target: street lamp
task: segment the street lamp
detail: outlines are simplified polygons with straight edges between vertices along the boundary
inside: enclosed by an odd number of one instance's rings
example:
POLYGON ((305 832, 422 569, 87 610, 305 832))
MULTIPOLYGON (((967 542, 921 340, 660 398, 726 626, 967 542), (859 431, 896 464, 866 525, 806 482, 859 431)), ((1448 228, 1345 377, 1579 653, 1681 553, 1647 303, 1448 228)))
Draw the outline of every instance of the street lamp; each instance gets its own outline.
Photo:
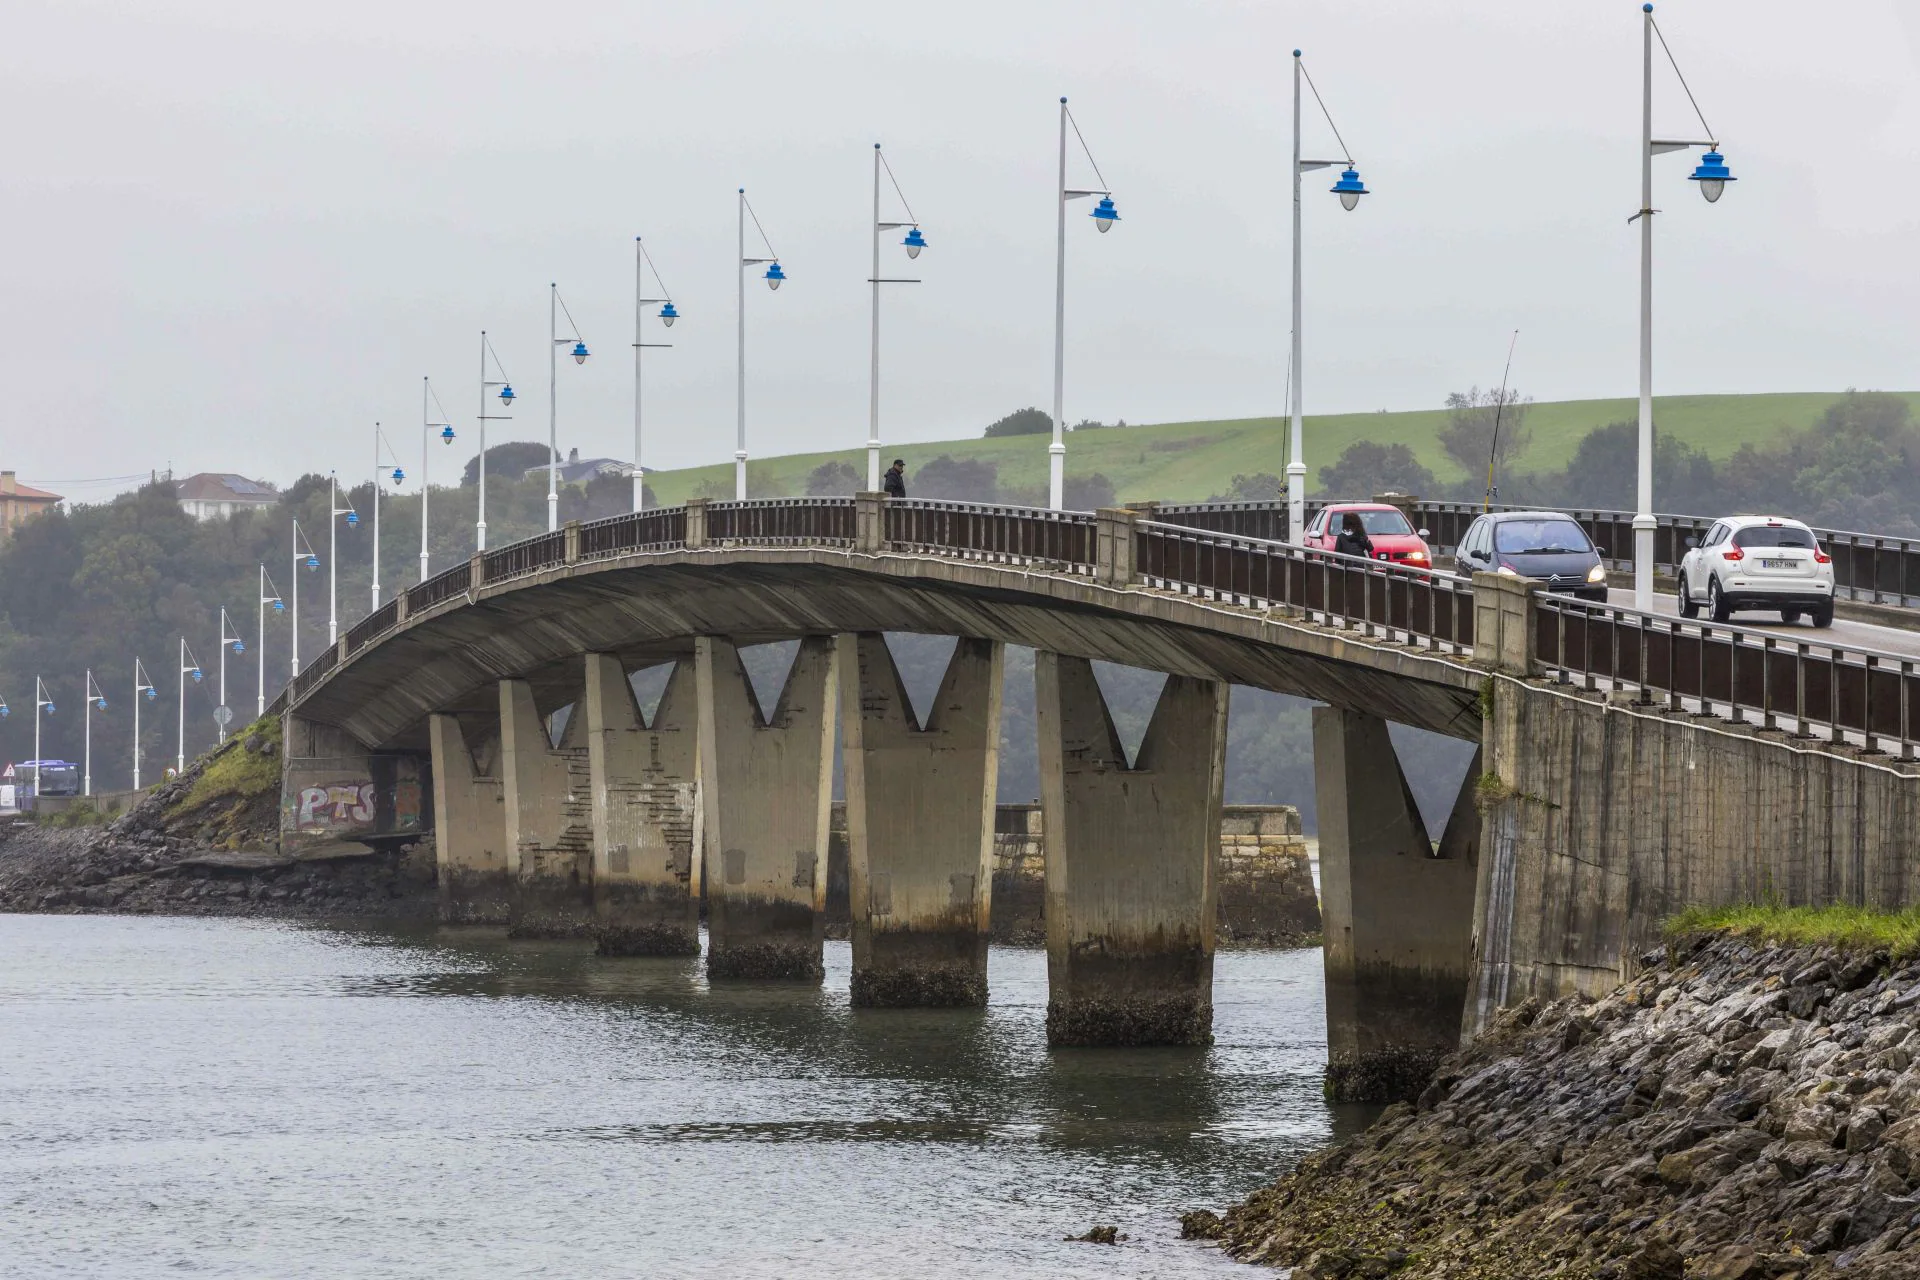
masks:
POLYGON ((41 710, 44 709, 46 715, 51 716, 55 711, 55 705, 48 694, 41 678, 36 675, 35 682, 36 707, 34 747, 34 787, 35 809, 37 814, 39 806, 41 775, 41 710))
POLYGON ((390 468, 390 479, 396 487, 404 481, 405 473, 390 442, 386 439, 380 423, 375 422, 374 473, 372 479, 372 609, 377 610, 381 605, 380 566, 380 484, 382 473, 390 468))
POLYGON ((637 513, 644 508, 644 470, 642 466, 642 353, 646 348, 670 348, 673 344, 644 342, 642 329, 645 307, 660 304, 659 318, 665 327, 671 328, 679 314, 640 237, 636 237, 636 296, 634 359, 634 433, 632 510, 637 513), (645 270, 652 267, 661 296, 656 298, 645 297, 645 270))
POLYGON ((264 716, 265 707, 264 686, 265 657, 264 642, 264 627, 266 608, 270 603, 276 613, 285 611, 285 606, 263 564, 259 565, 259 588, 257 638, 257 702, 256 717, 264 716))
POLYGON ((96 709, 104 711, 107 705, 104 695, 88 668, 85 673, 84 685, 86 701, 84 712, 83 796, 91 797, 91 714, 96 709))
POLYGON ((745 309, 745 290, 746 268, 766 264, 767 269, 763 277, 771 290, 777 291, 786 278, 777 255, 746 198, 744 188, 738 190, 737 243, 739 270, 737 294, 737 387, 736 500, 744 501, 747 497, 746 390, 745 358, 746 342, 745 309), (753 220, 768 257, 749 257, 745 254, 744 225, 749 217, 753 220))
POLYGON ((295 518, 292 522, 292 595, 290 658, 292 677, 297 677, 300 671, 299 652, 299 583, 303 548, 305 553, 304 567, 310 571, 318 570, 319 561, 295 518))
POLYGON ((137 792, 140 788, 140 769, 142 758, 140 723, 141 702, 143 693, 146 701, 154 701, 157 697, 157 691, 139 658, 136 655, 134 676, 133 707, 134 712, 133 731, 132 766, 133 790, 137 792))
POLYGON ((421 542, 419 556, 420 582, 426 581, 429 575, 429 460, 431 441, 437 436, 444 446, 450 446, 456 437, 445 410, 431 389, 430 378, 423 378, 423 420, 421 481, 421 542), (440 410, 441 420, 433 421, 429 412, 429 402, 440 410))
POLYGON ((557 356, 561 346, 572 343, 571 353, 576 364, 584 364, 590 352, 578 332, 578 327, 557 290, 557 283, 550 283, 550 356, 549 379, 550 401, 550 433, 549 489, 547 500, 549 533, 557 530, 558 491, 557 486, 558 459, 557 440, 557 356), (558 315, 565 313, 572 336, 560 337, 557 324, 558 315))
POLYGON ((192 654, 186 639, 183 635, 180 639, 180 679, 178 701, 176 777, 184 773, 184 703, 188 677, 196 685, 204 678, 196 658, 192 654))
POLYGON ((870 426, 867 444, 867 491, 878 491, 881 485, 880 470, 881 447, 879 411, 880 366, 880 290, 883 283, 918 283, 914 278, 884 278, 879 275, 881 237, 883 233, 906 229, 908 234, 901 242, 910 260, 917 258, 927 243, 879 144, 874 143, 873 223, 872 268, 869 280, 872 289, 870 387, 870 426), (906 221, 881 221, 881 175, 883 170, 891 183, 906 215, 906 221))
POLYGON ((220 612, 219 705, 215 714, 219 742, 224 742, 227 726, 232 717, 231 709, 227 701, 226 682, 226 660, 229 650, 236 655, 244 654, 244 641, 230 620, 226 609, 222 605, 220 612))
POLYGON ((486 547, 486 434, 488 421, 512 421, 511 414, 488 414, 488 393, 498 387, 497 399, 501 409, 510 409, 516 397, 509 378, 492 347, 485 331, 481 331, 480 390, 480 409, 477 415, 478 433, 476 549, 484 551, 486 547), (489 380, 489 359, 492 369, 499 374, 498 380, 489 380))
MULTIPOLYGON (((330 645, 337 643, 337 530, 340 517, 344 516, 349 529, 357 527, 360 519, 349 498, 344 508, 338 506, 342 496, 338 487, 336 473, 330 470, 329 475, 330 500, 329 541, 329 613, 328 632, 330 645)), ((225 704, 223 683, 221 703, 225 704)), ((377 479, 374 490, 377 496, 377 479)))
POLYGON ((1304 542, 1306 469, 1304 459, 1302 349, 1303 282, 1302 275, 1302 173, 1339 166, 1343 173, 1331 189, 1347 212, 1356 209, 1362 196, 1369 195, 1346 146, 1303 64, 1301 50, 1295 48, 1293 90, 1292 249, 1291 339, 1289 371, 1290 397, 1290 443, 1286 485, 1289 510, 1289 538, 1295 545, 1304 542), (1341 150, 1342 160, 1302 159, 1302 82, 1311 90, 1341 150))
POLYGON ((1089 196, 1101 197, 1091 214, 1098 231, 1105 233, 1120 219, 1109 189, 1072 189, 1067 187, 1067 133, 1070 126, 1096 177, 1105 186, 1105 181, 1067 106, 1067 97, 1060 97, 1057 249, 1056 260, 1056 317, 1054 353, 1053 439, 1049 449, 1049 507, 1057 511, 1064 508, 1064 460, 1066 449, 1064 442, 1064 303, 1066 235, 1066 207, 1069 200, 1089 196))
POLYGON ((1643 120, 1641 158, 1642 196, 1639 211, 1628 220, 1641 222, 1639 394, 1636 495, 1636 513, 1634 519, 1634 608, 1650 612, 1653 608, 1654 534, 1657 522, 1652 512, 1653 411, 1652 404, 1652 269, 1653 231, 1652 156, 1699 146, 1707 149, 1691 177, 1708 203, 1716 203, 1734 177, 1726 166, 1718 144, 1654 20, 1652 3, 1643 5, 1643 120), (1657 37, 1688 97, 1707 140, 1657 140, 1652 136, 1653 46, 1657 37))

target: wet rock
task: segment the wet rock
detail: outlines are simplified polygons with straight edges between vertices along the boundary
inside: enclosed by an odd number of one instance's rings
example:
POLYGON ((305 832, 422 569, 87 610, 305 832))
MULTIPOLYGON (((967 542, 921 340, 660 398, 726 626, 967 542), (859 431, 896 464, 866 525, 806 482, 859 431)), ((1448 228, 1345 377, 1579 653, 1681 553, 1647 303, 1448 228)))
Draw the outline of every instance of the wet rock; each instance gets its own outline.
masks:
POLYGON ((1096 1225, 1080 1236, 1071 1236, 1064 1238, 1070 1242, 1080 1242, 1110 1245, 1115 1245, 1127 1239, 1126 1235, 1119 1233, 1117 1227, 1110 1225, 1096 1225))
POLYGON ((1181 1239, 1218 1240, 1224 1232, 1224 1220, 1216 1213, 1207 1209, 1197 1209, 1182 1214, 1180 1218, 1181 1239))

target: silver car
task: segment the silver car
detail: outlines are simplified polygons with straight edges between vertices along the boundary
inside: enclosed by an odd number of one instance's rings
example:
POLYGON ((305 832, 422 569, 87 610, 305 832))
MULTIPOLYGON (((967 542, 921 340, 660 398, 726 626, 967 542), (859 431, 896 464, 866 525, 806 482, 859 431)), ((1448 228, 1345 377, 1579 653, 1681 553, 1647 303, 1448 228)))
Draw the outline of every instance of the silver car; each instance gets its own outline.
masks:
POLYGON ((1689 550, 1680 565, 1678 589, 1680 615, 1693 619, 1705 609, 1715 621, 1726 622, 1734 612, 1750 610, 1778 611, 1785 623, 1796 623, 1806 614, 1816 627, 1829 627, 1833 619, 1834 576, 1831 559, 1820 547, 1810 527, 1797 520, 1765 515, 1727 517, 1715 522, 1702 539, 1688 539, 1689 550))

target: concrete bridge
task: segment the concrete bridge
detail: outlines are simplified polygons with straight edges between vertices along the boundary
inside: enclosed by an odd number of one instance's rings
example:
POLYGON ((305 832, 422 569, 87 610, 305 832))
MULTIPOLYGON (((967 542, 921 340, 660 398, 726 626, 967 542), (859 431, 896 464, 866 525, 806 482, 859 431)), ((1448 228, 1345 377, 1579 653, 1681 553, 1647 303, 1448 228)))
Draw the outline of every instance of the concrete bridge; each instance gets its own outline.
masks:
POLYGON ((507 923, 523 935, 594 935, 608 953, 694 954, 703 895, 711 977, 818 979, 835 725, 846 775, 856 1004, 966 1004, 983 1002, 1003 648, 1033 647, 1046 852, 1050 1040, 1057 1044, 1197 1043, 1210 1035, 1215 877, 1229 684, 1313 698, 1332 1083, 1338 1096, 1392 1096, 1505 1003, 1615 983, 1680 905, 1756 899, 1893 904, 1914 901, 1919 661, 1541 596, 1513 578, 1421 573, 1117 510, 1066 513, 862 496, 852 498, 700 503, 577 525, 487 553, 412 588, 368 617, 300 674, 285 696, 284 844, 434 837, 446 920, 507 923), (1478 744, 1442 839, 1430 843, 1386 735, 1395 720, 1478 744), (1093 677, 1092 659, 1169 673, 1142 746, 1129 760, 1093 677), (889 630, 959 637, 927 723, 918 722, 881 635, 889 630), (763 714, 738 655, 741 646, 794 638, 801 643, 775 710, 763 714), (628 673, 671 661, 672 675, 650 721, 635 703, 628 673), (557 743, 546 717, 572 707, 557 743))

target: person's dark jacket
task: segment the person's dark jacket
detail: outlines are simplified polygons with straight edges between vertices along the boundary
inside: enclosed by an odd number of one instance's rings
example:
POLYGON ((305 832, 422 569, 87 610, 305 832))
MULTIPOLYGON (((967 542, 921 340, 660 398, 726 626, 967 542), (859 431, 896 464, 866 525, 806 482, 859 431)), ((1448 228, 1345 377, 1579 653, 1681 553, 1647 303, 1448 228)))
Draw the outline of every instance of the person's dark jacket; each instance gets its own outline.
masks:
POLYGON ((883 475, 883 490, 890 497, 903 499, 907 497, 903 471, 898 468, 889 468, 883 475))
POLYGON ((1363 530, 1356 533, 1343 529, 1336 536, 1334 550, 1338 553, 1363 557, 1371 559, 1375 553, 1370 539, 1363 530))

